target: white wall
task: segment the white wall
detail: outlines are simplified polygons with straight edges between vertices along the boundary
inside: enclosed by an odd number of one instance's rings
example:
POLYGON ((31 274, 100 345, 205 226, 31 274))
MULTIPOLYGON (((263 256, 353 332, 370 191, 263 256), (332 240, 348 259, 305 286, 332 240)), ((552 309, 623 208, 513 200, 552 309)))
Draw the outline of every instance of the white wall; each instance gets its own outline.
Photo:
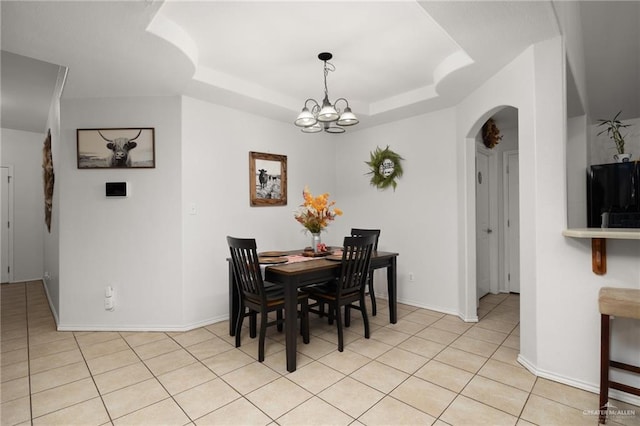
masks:
MULTIPOLYGON (((307 184, 314 195, 329 192, 341 208, 348 202, 336 190, 334 169, 335 145, 346 141, 339 136, 324 134, 303 134, 294 126, 186 97, 182 101, 182 225, 183 235, 182 242, 183 268, 182 278, 185 324, 190 325, 225 319, 228 315, 228 267, 226 259, 229 255, 226 236, 256 238, 259 251, 301 248, 310 244, 310 235, 303 232, 304 228, 293 218, 293 211, 303 202, 302 191, 307 184), (251 207, 249 203, 249 151, 287 155, 288 201, 287 206, 251 207), (188 214, 192 204, 196 207, 196 215, 188 214)), ((323 242, 340 245, 343 234, 339 230, 346 220, 340 216, 323 235, 323 242)))
MULTIPOLYGON (((521 361, 536 374, 593 391, 598 389, 599 333, 597 291, 604 283, 624 287, 638 287, 640 283, 640 242, 609 241, 609 272, 604 278, 592 274, 590 242, 562 237, 562 230, 566 228, 568 207, 566 155, 567 137, 584 139, 573 126, 567 130, 564 103, 564 57, 560 38, 534 45, 452 110, 445 110, 346 134, 336 148, 337 197, 346 213, 333 227, 345 234, 352 225, 382 228, 380 248, 399 252, 398 293, 400 301, 456 314, 470 319, 475 308, 469 289, 459 285, 467 279, 475 284, 475 247, 470 236, 475 235, 475 226, 468 213, 475 208, 473 178, 474 136, 486 119, 506 104, 518 108, 519 125, 517 138, 520 155, 521 265, 521 361), (375 146, 387 146, 405 157, 405 174, 396 190, 379 191, 369 186, 366 162, 375 146), (408 282, 409 271, 416 275, 415 283, 408 282)), ((622 359, 632 357, 637 325, 617 325, 614 347, 622 359)), ((384 293, 384 279, 376 285, 384 293)))
MULTIPOLYGON (((555 283, 550 283, 547 300, 541 300, 546 311, 547 305, 554 313, 543 327, 551 333, 538 344, 544 348, 543 361, 538 365, 540 374, 597 392, 599 387, 597 375, 599 358, 599 316, 597 310, 597 291, 604 286, 640 288, 640 241, 607 240, 607 275, 597 276, 590 271, 591 253, 591 241, 587 239, 576 239, 566 238, 569 253, 558 253, 562 260, 561 268, 572 273, 562 279, 561 274, 555 283), (553 320, 565 327, 553 329, 553 320), (566 312, 563 321, 560 312, 566 312)), ((581 43, 581 30, 578 18, 580 2, 553 1, 554 7, 564 34, 567 59, 570 63, 578 91, 585 107, 587 119, 577 118, 568 121, 567 157, 568 225, 576 227, 587 223, 580 193, 586 194, 586 190, 578 187, 586 184, 584 178, 580 181, 579 163, 583 161, 585 147, 580 140, 586 140, 586 165, 611 163, 616 152, 613 142, 604 135, 596 136, 602 128, 587 125, 602 118, 607 119, 613 117, 589 117, 589 108, 585 85, 584 47, 581 43)), ((640 345, 640 327, 636 322, 620 319, 613 322, 613 356, 629 363, 638 363, 637 349, 640 345)), ((622 133, 627 134, 625 152, 631 152, 634 160, 640 159, 640 118, 630 119, 622 111, 622 122, 633 125, 622 133)), ((624 382, 640 387, 640 379, 628 377, 624 382)), ((612 390, 611 394, 629 400, 629 395, 612 390)))
POLYGON ((580 9, 581 5, 581 1, 575 1, 553 0, 552 3, 560 28, 564 38, 567 67, 568 78, 574 81, 583 111, 589 117, 589 105, 586 87, 586 76, 584 51, 582 25, 580 9))
MULTIPOLYGON (((335 227, 339 235, 349 234, 351 227, 380 228, 379 250, 398 252, 398 298, 401 302, 454 314, 458 313, 457 237, 456 214, 459 208, 456 197, 457 188, 455 115, 453 108, 342 135, 336 149, 335 163, 337 182, 336 198, 344 212, 335 227), (387 145, 405 159, 403 163, 404 175, 398 181, 397 189, 380 190, 370 185, 369 167, 364 163, 370 160, 370 153, 378 147, 384 149, 387 145), (415 281, 410 283, 408 273, 414 273, 415 281)), ((383 273, 375 277, 376 293, 386 295, 386 280, 383 273)))
POLYGON ((567 119, 567 180, 568 214, 567 223, 569 228, 582 228, 587 227, 587 192, 586 185, 588 148, 587 137, 587 120, 586 116, 567 119))
MULTIPOLYGON (((535 220, 531 206, 535 203, 531 198, 535 187, 531 163, 534 131, 533 106, 535 95, 533 83, 533 49, 528 49, 457 106, 457 132, 459 136, 457 141, 459 184, 457 190, 460 206, 458 218, 460 253, 457 267, 461 278, 459 282, 461 296, 459 304, 463 318, 473 319, 476 315, 475 220, 475 136, 486 119, 505 106, 511 106, 518 109, 518 137, 520 184, 520 252, 521 300, 535 300, 535 285, 530 281, 535 278, 532 268, 535 263, 535 252, 531 239, 524 239, 527 233, 535 235, 535 220)), ((530 316, 521 315, 522 336, 535 336, 535 326, 530 316)), ((535 357, 535 341, 521 338, 522 352, 527 353, 530 358, 535 357)), ((521 305, 521 312, 526 313, 533 308, 533 303, 521 305)))
POLYGON ((42 152, 45 134, 2 128, 0 136, 2 165, 13 165, 14 171, 14 217, 13 230, 14 234, 13 255, 13 282, 41 279, 43 274, 43 229, 46 233, 46 226, 44 222, 44 198, 42 160, 42 152))
MULTIPOLYGON (((593 391, 598 390, 599 344, 599 318, 597 295, 599 288, 605 285, 640 288, 640 241, 608 241, 608 273, 604 277, 591 273, 591 252, 589 240, 578 240, 562 237, 562 230, 566 228, 568 199, 566 191, 567 174, 565 152, 567 144, 564 103, 563 47, 561 38, 538 43, 519 57, 459 105, 459 133, 472 135, 485 119, 483 114, 500 104, 509 104, 518 107, 519 115, 521 258, 521 338, 520 359, 536 374, 593 391)), ((619 335, 613 337, 619 358, 628 359, 638 354, 631 349, 640 335, 638 325, 628 323, 618 327, 619 335)), ((462 141, 467 160, 461 167, 468 172, 473 150, 462 141)), ((468 202, 463 209, 469 210, 473 204, 473 191, 467 191, 468 202)), ((466 188, 474 188, 469 179, 466 188)))
MULTIPOLYGON (((293 211, 302 201, 301 192, 306 183, 314 193, 335 192, 335 177, 333 167, 335 137, 331 135, 304 135, 293 126, 185 97, 181 98, 151 98, 68 100, 62 103, 63 170, 61 174, 60 255, 60 329, 175 329, 186 329, 228 318, 227 235, 256 237, 260 250, 295 248, 309 245, 309 238, 293 217, 293 211), (127 169, 78 170, 76 166, 76 128, 83 128, 155 126, 156 148, 156 169, 127 169), (288 156, 288 206, 249 207, 249 150, 288 156), (104 182, 125 180, 130 183, 131 197, 124 199, 105 199, 104 182), (104 288, 107 284, 116 288, 116 311, 107 313, 103 306, 104 288), (196 210, 196 215, 190 214, 192 204, 196 210)), ((332 233, 333 224, 324 236, 325 241, 338 244, 342 235, 332 233)))
MULTIPOLYGON (((59 272, 59 246, 60 228, 59 224, 60 208, 60 192, 62 189, 58 181, 54 186, 50 232, 44 231, 44 242, 43 279, 46 292, 48 296, 50 307, 57 323, 59 323, 60 289, 59 272)), ((58 78, 48 116, 47 125, 51 133, 51 144, 54 172, 64 163, 59 162, 62 142, 60 136, 60 98, 66 77, 66 69, 59 69, 58 78)))
POLYGON ((72 99, 63 100, 61 107, 61 139, 56 185, 60 193, 59 235, 60 329, 171 329, 182 323, 182 285, 181 130, 179 97, 72 99), (106 128, 111 127, 155 127, 155 169, 78 169, 76 165, 76 129, 81 128, 106 128), (111 181, 129 181, 131 195, 127 198, 105 198, 105 183, 111 181), (111 284, 116 290, 116 309, 112 313, 104 310, 104 287, 111 284))

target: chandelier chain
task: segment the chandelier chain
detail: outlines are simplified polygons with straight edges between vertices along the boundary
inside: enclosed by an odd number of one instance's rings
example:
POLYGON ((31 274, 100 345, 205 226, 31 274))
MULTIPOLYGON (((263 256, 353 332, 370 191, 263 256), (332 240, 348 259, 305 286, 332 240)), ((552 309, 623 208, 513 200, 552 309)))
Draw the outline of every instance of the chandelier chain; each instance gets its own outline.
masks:
POLYGON ((335 66, 329 62, 325 61, 324 64, 324 87, 325 97, 328 98, 328 94, 327 77, 329 72, 331 72, 335 71, 335 66))

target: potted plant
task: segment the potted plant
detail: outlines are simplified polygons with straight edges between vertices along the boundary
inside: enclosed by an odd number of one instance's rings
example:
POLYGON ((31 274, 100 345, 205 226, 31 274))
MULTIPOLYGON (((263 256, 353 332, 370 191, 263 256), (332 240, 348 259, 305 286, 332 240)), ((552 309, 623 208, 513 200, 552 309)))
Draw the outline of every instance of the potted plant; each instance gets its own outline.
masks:
POLYGON ((622 112, 620 110, 613 119, 599 119, 598 127, 601 127, 605 126, 605 128, 597 134, 598 136, 606 132, 609 138, 614 141, 618 154, 614 155, 614 159, 619 162, 626 162, 630 161, 631 155, 624 152, 625 140, 619 130, 630 126, 627 124, 622 124, 618 118, 622 112))

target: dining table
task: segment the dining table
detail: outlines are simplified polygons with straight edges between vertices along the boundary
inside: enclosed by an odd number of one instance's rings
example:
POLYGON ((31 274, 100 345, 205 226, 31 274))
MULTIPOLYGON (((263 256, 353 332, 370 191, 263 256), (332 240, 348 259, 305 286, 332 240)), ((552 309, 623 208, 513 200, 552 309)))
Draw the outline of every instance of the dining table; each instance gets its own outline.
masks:
MULTIPOLYGON (((311 257, 307 259, 301 259, 304 250, 293 250, 280 253, 289 260, 281 263, 266 264, 264 268, 264 277, 266 281, 283 287, 285 303, 284 310, 285 318, 297 318, 298 293, 298 288, 329 281, 339 276, 342 264, 335 256, 311 257)), ((370 271, 386 268, 389 312, 389 322, 393 324, 397 323, 397 261, 398 253, 382 251, 373 251, 371 256, 370 271)), ((285 321, 285 343, 287 371, 292 372, 296 370, 297 339, 297 321, 285 321)), ((234 278, 232 262, 229 260, 229 333, 232 337, 235 333, 235 324, 238 317, 240 305, 239 291, 234 278)))

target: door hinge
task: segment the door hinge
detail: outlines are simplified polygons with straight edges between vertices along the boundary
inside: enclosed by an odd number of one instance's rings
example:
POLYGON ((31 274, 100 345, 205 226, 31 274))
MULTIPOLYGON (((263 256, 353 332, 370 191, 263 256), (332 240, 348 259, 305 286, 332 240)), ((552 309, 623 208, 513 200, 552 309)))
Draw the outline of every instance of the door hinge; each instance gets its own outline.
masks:
POLYGON ((11 176, 7 176, 8 182, 10 185, 11 177, 11 176))
POLYGON ((507 222, 507 226, 510 227, 510 221, 508 218, 507 222))
POLYGON ((510 273, 508 273, 508 281, 510 281, 510 273))

